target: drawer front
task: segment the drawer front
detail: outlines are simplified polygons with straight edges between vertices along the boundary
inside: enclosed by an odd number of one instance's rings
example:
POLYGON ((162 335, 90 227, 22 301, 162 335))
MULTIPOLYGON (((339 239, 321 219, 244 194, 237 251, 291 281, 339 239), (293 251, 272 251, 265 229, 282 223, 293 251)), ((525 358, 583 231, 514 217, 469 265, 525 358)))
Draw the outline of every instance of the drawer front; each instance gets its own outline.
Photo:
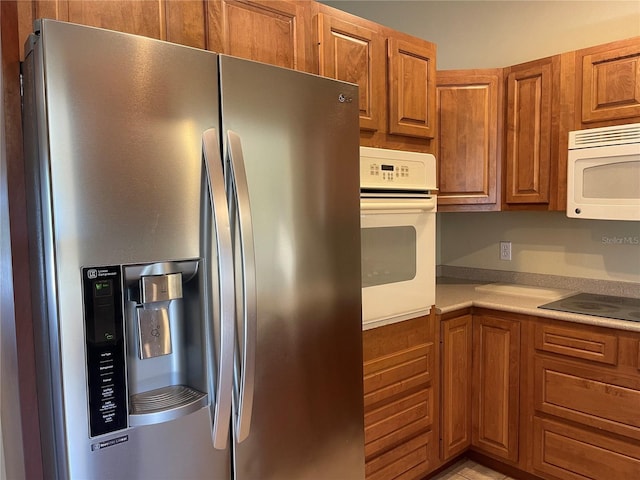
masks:
POLYGON ((433 438, 432 432, 427 432, 412 439, 381 455, 366 463, 365 470, 366 480, 413 480, 423 478, 431 468, 432 460, 429 454, 433 449, 431 445, 433 438))
POLYGON ((610 365, 616 365, 618 356, 618 337, 612 334, 597 332, 583 328, 575 328, 561 327, 541 323, 536 325, 535 332, 535 347, 539 350, 564 355, 570 357, 592 361, 610 365))
POLYGON ((635 443, 628 443, 592 432, 563 424, 563 423, 537 417, 534 420, 534 445, 533 466, 537 473, 549 474, 564 480, 595 480, 634 479, 639 477, 640 469, 640 447, 635 443))
POLYGON ((365 411, 375 407, 378 403, 403 393, 419 388, 431 381, 434 350, 433 342, 410 348, 399 353, 390 355, 364 363, 364 395, 365 411))
POLYGON ((365 456, 368 458, 405 440, 421 432, 429 429, 433 423, 433 388, 428 388, 385 405, 377 409, 365 414, 365 456))
POLYGON ((640 440, 640 377, 636 378, 625 377, 611 372, 541 357, 535 357, 535 408, 540 411, 640 440))

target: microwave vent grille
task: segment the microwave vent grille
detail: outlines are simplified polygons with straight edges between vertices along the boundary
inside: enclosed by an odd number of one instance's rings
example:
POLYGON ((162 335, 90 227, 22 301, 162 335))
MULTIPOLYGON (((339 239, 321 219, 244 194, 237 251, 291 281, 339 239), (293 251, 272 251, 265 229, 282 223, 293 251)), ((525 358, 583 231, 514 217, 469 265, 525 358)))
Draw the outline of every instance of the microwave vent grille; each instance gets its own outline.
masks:
POLYGON ((640 142, 640 123, 575 131, 569 133, 569 149, 592 147, 601 147, 615 145, 635 143, 640 142))

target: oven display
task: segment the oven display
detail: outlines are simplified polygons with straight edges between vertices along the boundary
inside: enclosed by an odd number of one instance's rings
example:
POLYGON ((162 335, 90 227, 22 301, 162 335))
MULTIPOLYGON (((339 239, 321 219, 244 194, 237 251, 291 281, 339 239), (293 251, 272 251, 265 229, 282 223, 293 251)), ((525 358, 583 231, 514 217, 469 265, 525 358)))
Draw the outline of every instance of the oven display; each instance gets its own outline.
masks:
POLYGON ((392 165, 388 165, 382 164, 381 166, 381 170, 385 171, 389 171, 393 172, 394 170, 394 166, 392 165))

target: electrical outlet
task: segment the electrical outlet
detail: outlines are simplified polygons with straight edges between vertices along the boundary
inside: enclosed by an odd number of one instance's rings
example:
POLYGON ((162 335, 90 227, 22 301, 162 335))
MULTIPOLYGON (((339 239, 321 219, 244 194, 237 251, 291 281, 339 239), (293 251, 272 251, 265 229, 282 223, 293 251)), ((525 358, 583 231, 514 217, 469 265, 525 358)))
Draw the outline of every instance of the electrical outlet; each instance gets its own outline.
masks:
POLYGON ((506 260, 510 261, 512 259, 511 250, 511 242, 509 241, 501 241, 500 244, 500 259, 502 260, 506 260))

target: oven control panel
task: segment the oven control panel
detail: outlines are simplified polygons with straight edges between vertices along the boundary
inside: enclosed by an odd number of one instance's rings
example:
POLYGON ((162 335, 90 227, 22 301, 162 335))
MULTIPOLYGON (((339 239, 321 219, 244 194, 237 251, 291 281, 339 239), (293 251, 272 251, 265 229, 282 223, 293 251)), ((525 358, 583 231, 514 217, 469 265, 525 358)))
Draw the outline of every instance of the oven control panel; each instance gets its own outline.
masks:
POLYGON ((429 154, 364 147, 360 147, 360 179, 361 189, 426 191, 436 189, 436 172, 435 157, 429 154))

